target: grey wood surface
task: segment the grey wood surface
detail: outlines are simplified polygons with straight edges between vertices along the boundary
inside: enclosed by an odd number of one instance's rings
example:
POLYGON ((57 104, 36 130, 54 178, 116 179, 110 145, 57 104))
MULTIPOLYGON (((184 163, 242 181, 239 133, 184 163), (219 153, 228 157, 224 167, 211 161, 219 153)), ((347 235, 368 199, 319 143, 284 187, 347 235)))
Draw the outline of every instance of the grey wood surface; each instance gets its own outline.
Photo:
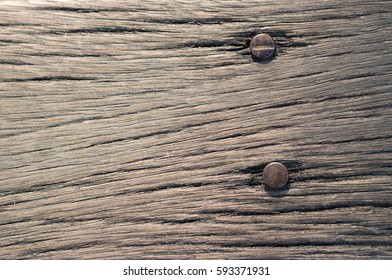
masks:
POLYGON ((392 163, 391 158, 392 130, 392 1, 350 0, 341 1, 289 0, 259 1, 156 0, 134 1, 0 1, 0 259, 244 259, 392 259, 392 163), (260 175, 264 166, 270 161, 281 161, 289 167, 290 185, 282 191, 265 190, 260 175), (249 54, 249 39, 261 32, 270 34, 278 44, 276 58, 266 63, 253 62, 249 54))

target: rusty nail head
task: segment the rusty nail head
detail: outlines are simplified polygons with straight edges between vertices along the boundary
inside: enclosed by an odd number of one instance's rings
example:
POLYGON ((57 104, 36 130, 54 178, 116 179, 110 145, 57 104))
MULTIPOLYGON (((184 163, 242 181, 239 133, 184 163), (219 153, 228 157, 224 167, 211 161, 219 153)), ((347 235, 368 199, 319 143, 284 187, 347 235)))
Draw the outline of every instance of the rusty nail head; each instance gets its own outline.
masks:
POLYGON ((272 38, 272 37, 267 34, 258 34, 251 40, 250 45, 250 51, 253 58, 257 60, 266 60, 272 58, 275 52, 276 46, 275 42, 272 38))
POLYGON ((284 187, 287 183, 289 178, 288 173, 286 166, 281 163, 277 162, 272 162, 265 167, 263 171, 263 180, 266 185, 271 188, 275 189, 284 187))

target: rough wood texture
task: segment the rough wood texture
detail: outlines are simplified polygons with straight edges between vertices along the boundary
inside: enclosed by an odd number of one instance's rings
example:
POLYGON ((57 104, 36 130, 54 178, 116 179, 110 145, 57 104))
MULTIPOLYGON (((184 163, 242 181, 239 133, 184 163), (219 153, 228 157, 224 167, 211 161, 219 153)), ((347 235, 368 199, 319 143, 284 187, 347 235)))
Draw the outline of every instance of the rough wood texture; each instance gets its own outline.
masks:
POLYGON ((169 0, 163 1, 0 1, 0 259, 68 259, 223 258, 227 259, 282 258, 392 258, 392 188, 391 184, 392 104, 392 1, 355 0, 337 1, 302 0, 246 1, 169 0), (276 160, 286 163, 290 170, 290 186, 277 192, 264 191, 260 177, 263 165, 276 160), (249 40, 260 31, 271 34, 278 43, 277 57, 268 63, 257 63, 251 60, 248 48, 249 40))

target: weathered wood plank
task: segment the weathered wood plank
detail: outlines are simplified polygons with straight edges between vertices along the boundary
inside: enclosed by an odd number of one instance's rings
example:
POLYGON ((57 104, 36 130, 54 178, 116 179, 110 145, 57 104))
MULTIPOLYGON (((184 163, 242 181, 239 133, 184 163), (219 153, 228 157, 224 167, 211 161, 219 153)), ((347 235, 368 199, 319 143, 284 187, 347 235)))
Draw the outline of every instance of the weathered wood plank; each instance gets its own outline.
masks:
POLYGON ((0 1, 0 259, 51 258, 105 258, 109 259, 158 258, 392 258, 392 188, 391 184, 392 104, 391 90, 392 56, 392 2, 359 0, 333 1, 205 1, 98 1, 0 1), (286 163, 290 171, 290 186, 277 192, 264 191, 260 177, 264 164, 277 160, 286 163), (271 33, 278 45, 277 57, 268 63, 255 63, 249 56, 248 41, 259 32, 271 33))

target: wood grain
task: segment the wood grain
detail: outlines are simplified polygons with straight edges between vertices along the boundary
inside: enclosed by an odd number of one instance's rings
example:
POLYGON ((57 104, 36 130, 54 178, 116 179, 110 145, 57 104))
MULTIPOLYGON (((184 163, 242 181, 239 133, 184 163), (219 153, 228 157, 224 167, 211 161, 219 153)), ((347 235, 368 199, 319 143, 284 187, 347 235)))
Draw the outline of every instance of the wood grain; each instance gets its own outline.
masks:
POLYGON ((392 132, 392 2, 363 0, 329 1, 304 0, 244 1, 171 0, 161 1, 0 1, 0 259, 355 259, 392 259, 392 164, 391 160, 392 132), (264 189, 260 175, 264 166, 271 161, 281 161, 289 167, 290 183, 286 189, 273 192, 264 189), (270 34, 278 44, 276 58, 267 63, 254 63, 249 54, 249 40, 261 31, 270 34))

